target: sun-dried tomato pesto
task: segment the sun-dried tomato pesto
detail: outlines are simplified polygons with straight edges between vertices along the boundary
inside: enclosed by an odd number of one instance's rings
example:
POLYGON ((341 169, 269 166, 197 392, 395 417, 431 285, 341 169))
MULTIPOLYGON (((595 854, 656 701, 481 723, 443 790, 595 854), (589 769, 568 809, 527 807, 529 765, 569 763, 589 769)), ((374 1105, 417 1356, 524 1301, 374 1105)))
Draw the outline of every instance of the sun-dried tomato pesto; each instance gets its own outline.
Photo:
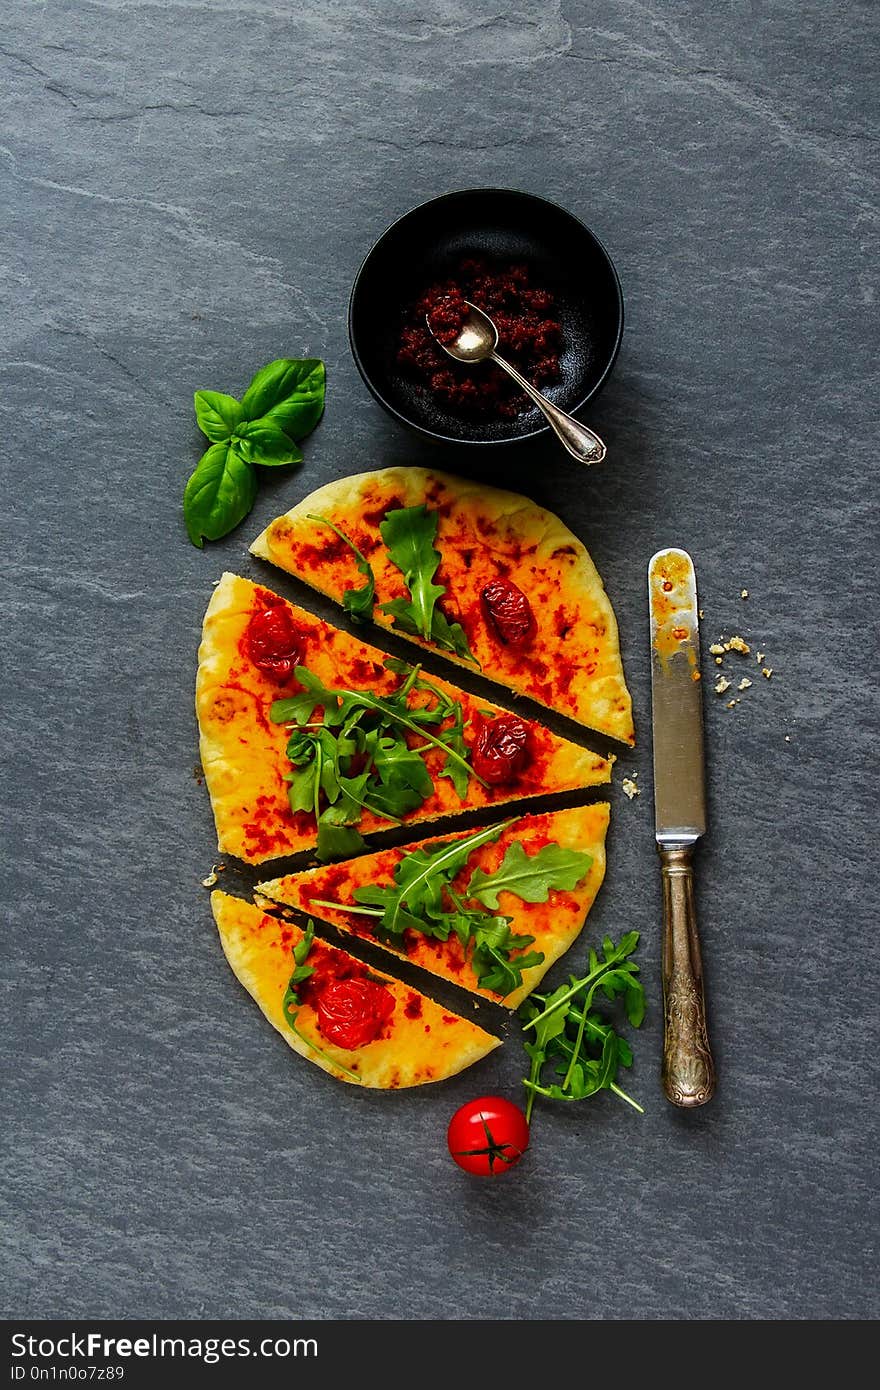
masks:
POLYGON ((492 264, 481 257, 464 258, 448 278, 430 285, 405 311, 397 349, 397 362, 441 404, 461 415, 512 419, 531 406, 527 398, 501 369, 490 363, 470 366, 454 362, 437 343, 425 319, 442 341, 451 342, 457 335, 468 313, 465 300, 484 310, 494 321, 499 335, 499 350, 536 386, 542 387, 560 380, 561 323, 554 313, 554 297, 548 289, 531 285, 529 268, 523 263, 492 264))

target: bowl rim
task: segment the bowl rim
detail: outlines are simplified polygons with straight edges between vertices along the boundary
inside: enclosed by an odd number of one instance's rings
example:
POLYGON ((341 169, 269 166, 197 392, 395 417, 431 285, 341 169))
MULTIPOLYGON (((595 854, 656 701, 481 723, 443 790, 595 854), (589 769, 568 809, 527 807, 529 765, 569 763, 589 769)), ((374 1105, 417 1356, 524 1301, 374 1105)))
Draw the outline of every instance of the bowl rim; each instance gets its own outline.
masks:
POLYGON ((546 420, 521 434, 492 439, 474 439, 445 434, 417 422, 405 415, 383 396, 368 375, 356 345, 352 328, 352 312, 356 296, 367 265, 381 244, 410 217, 434 205, 479 194, 501 194, 550 207, 578 226, 594 244, 609 269, 617 303, 617 333, 607 363, 596 383, 580 400, 569 408, 569 413, 575 414, 601 391, 615 365, 623 338, 625 313, 622 289, 617 269, 604 243, 587 224, 568 209, 550 199, 523 190, 496 186, 477 186, 443 193, 413 206, 396 218, 376 239, 365 255, 354 278, 348 302, 347 323, 349 346, 353 360, 365 385, 382 408, 408 428, 437 441, 468 447, 486 448, 521 443, 551 431, 546 420))

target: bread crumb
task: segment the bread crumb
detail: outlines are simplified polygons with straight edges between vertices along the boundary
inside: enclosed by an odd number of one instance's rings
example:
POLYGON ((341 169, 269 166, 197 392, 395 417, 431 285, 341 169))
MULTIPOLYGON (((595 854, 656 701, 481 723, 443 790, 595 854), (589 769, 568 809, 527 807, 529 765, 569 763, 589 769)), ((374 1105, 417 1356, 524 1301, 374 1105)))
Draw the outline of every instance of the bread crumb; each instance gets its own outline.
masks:
POLYGON ((705 614, 703 610, 702 609, 698 609, 698 616, 701 621, 705 618, 705 614))
POLYGON ((741 636, 735 635, 724 645, 724 650, 733 650, 745 655, 750 654, 750 647, 741 636))
POLYGON ((786 734, 784 737, 784 741, 788 742, 790 744, 791 740, 790 736, 786 734))
POLYGON ((218 881, 218 873, 225 869, 225 864, 222 863, 212 866, 212 870, 206 878, 202 880, 202 887, 209 888, 215 886, 218 881))
POLYGON ((621 785, 625 795, 631 800, 636 796, 640 794, 640 789, 636 784, 634 780, 630 778, 624 778, 621 785))
POLYGON ((731 682, 723 676, 721 676, 716 683, 714 689, 715 689, 715 693, 721 695, 730 687, 731 682))
POLYGON ((715 656, 715 664, 720 667, 723 663, 723 658, 719 656, 715 656))
POLYGON ((749 595, 749 591, 747 589, 743 588, 740 595, 743 600, 748 599, 749 595))
POLYGON ((765 655, 765 653, 758 651, 756 654, 756 660, 759 665, 763 664, 765 655))
POLYGON ((731 709, 735 707, 740 701, 737 699, 732 699, 726 703, 726 708, 731 709))
POLYGON ((762 670, 762 674, 768 679, 772 676, 773 672, 773 668, 763 667, 762 670))
POLYGON ((714 643, 710 645, 709 650, 711 654, 718 656, 722 656, 726 648, 720 643, 714 643))
POLYGON ((752 681, 749 679, 744 677, 739 683, 738 688, 739 691, 744 691, 752 686, 752 681))

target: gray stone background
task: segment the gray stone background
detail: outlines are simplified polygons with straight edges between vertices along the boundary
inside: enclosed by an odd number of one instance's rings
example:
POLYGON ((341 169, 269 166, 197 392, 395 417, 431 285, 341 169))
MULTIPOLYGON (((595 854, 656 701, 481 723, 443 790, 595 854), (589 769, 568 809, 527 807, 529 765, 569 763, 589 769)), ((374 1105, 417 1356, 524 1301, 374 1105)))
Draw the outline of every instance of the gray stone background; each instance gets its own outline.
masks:
POLYGON ((4 1312, 14 1316, 535 1318, 847 1318, 876 1316, 876 864, 868 838, 876 823, 876 409, 877 27, 875 6, 854 0, 465 2, 461 0, 250 0, 9 0, 0 23, 0 248, 4 666, 4 900, 10 927, 3 977, 7 1045, 3 1093, 4 1312), (527 1163, 499 1183, 471 1183, 446 1158, 445 1125, 458 1103, 488 1089, 516 1096, 525 1059, 516 1037, 476 1069, 438 1087, 391 1095, 356 1094, 296 1059, 263 1021, 222 960, 201 880, 216 857, 206 791, 197 781, 192 691, 200 618, 222 568, 255 572, 245 546, 269 518, 327 479, 386 463, 429 460, 511 482, 560 512, 590 547, 617 609, 641 741, 616 767, 609 869, 587 936, 637 927, 651 1006, 629 1082, 647 1110, 643 1119, 610 1097, 538 1113, 527 1163), (615 375, 588 417, 609 443, 609 462, 587 474, 545 441, 508 462, 430 451, 383 418, 348 357, 344 314, 352 277, 371 242, 403 210, 453 187, 517 186, 559 201, 593 226, 615 257, 627 302, 627 331, 615 375), (659 893, 652 833, 645 564, 656 547, 684 544, 697 559, 706 641, 739 630, 773 668, 731 711, 706 688, 712 827, 700 860, 700 902, 720 1084, 715 1103, 693 1116, 675 1112, 659 1093, 659 893), (329 404, 300 471, 271 478, 240 531, 199 553, 183 533, 180 490, 200 451, 190 395, 198 385, 239 392, 264 360, 307 353, 327 359, 329 404), (637 771, 644 793, 630 804, 618 784, 637 771))

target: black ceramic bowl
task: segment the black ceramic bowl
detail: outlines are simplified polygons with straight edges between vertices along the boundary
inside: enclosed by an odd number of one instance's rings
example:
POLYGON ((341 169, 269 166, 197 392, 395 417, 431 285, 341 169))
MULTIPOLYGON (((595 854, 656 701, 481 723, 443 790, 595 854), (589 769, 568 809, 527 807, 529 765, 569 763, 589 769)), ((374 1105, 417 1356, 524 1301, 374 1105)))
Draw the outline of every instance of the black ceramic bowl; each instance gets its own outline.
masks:
MULTIPOLYGON (((454 414, 400 368, 395 358, 404 311, 432 282, 453 274, 463 257, 478 254, 496 262, 526 262, 532 285, 552 291, 562 328, 561 380, 544 390, 549 399, 574 414, 600 391, 614 365, 623 333, 623 300, 617 273, 603 245, 585 225, 558 205, 535 196, 507 189, 471 189, 447 194, 417 207, 396 221, 373 246, 356 276, 349 304, 349 337, 354 361, 373 396, 394 418, 435 439, 458 443, 488 445, 526 439, 550 428, 536 406, 513 419, 470 419, 454 414)), ((461 372, 485 370, 482 366, 460 367, 461 372)))

